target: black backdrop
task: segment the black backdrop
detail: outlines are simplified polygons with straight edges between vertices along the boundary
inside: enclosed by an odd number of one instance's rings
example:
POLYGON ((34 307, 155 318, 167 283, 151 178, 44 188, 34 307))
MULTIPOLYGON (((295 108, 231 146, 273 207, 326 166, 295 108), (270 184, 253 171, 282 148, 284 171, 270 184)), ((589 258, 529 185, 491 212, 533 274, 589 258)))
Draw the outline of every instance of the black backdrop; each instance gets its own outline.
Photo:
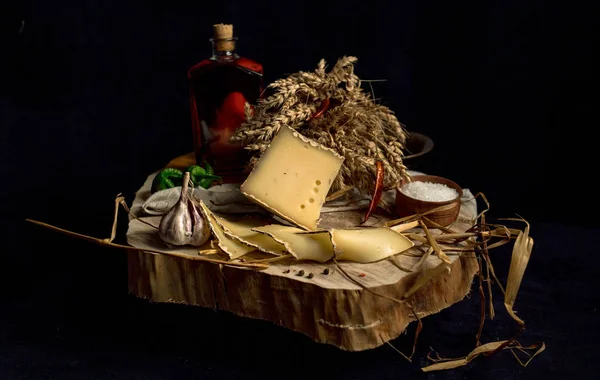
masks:
MULTIPOLYGON (((373 89, 409 129, 432 137, 436 148, 423 160, 421 170, 454 179, 463 186, 487 194, 495 217, 521 215, 532 222, 537 244, 517 308, 531 324, 523 343, 546 339, 549 350, 524 370, 506 353, 436 377, 518 378, 536 374, 591 374, 597 364, 583 357, 595 348, 597 296, 575 272, 592 275, 591 268, 580 265, 598 228, 593 179, 595 175, 593 95, 587 88, 592 76, 592 11, 573 3, 557 6, 541 1, 448 2, 416 1, 197 2, 33 1, 4 3, 0 9, 1 31, 0 111, 3 209, 2 298, 6 301, 0 321, 0 378, 158 378, 293 377, 390 378, 418 376, 419 361, 409 364, 387 347, 362 354, 345 354, 265 323, 241 320, 225 314, 173 305, 151 305, 126 295, 126 255, 53 234, 25 223, 23 218, 33 218, 102 238, 109 234, 114 196, 122 191, 129 201, 146 176, 174 157, 191 150, 186 69, 210 54, 211 24, 220 22, 233 23, 239 39, 239 52, 264 64, 266 83, 296 70, 312 70, 322 57, 332 64, 342 55, 358 56, 357 72, 363 79, 387 79, 373 89)), ((478 306, 474 299, 430 318, 416 357, 423 357, 431 345, 449 355, 463 355, 471 347, 478 306)), ((488 341, 508 336, 515 326, 500 317, 487 332, 488 341)), ((508 251, 500 252, 498 266, 508 265, 508 251)), ((394 344, 406 349, 410 337, 401 337, 394 344)))

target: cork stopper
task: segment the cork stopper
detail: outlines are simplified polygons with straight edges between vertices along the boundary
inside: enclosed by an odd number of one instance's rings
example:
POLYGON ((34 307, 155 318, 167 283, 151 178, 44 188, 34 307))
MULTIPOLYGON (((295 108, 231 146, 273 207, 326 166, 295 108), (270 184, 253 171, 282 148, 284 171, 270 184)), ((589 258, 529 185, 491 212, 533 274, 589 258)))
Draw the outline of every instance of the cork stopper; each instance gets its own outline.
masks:
POLYGON ((214 24, 213 27, 213 31, 214 47, 216 51, 231 51, 235 50, 235 41, 233 35, 233 25, 229 24, 214 24))

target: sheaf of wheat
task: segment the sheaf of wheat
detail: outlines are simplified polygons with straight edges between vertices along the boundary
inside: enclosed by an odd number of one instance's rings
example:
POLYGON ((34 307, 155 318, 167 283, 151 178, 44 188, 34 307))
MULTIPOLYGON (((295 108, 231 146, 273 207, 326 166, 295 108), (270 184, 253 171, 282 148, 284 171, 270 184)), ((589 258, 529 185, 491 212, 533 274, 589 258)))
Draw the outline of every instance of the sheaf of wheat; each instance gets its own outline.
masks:
POLYGON ((356 187, 363 195, 372 193, 376 175, 376 160, 382 161, 385 169, 384 190, 396 188, 400 181, 410 176, 403 161, 407 133, 404 127, 389 108, 377 103, 370 92, 365 92, 361 86, 361 81, 354 72, 355 57, 341 57, 330 72, 326 72, 326 62, 322 59, 314 72, 297 72, 274 82, 266 88, 273 93, 258 101, 254 107, 246 104, 246 120, 235 132, 231 139, 240 143, 253 154, 249 164, 253 166, 281 127, 285 125, 292 127, 302 134, 336 151, 345 158, 342 168, 331 188, 332 192, 351 186, 356 187), (317 118, 311 117, 328 101, 331 105, 322 116, 317 118))

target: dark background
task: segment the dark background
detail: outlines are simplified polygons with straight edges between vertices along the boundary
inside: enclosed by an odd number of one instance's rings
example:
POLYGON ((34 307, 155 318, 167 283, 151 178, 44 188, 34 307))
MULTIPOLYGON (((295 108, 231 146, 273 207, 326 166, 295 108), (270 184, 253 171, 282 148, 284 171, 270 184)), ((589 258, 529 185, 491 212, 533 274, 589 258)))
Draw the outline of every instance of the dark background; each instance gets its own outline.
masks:
MULTIPOLYGON (((596 207, 594 139, 597 117, 592 112, 592 13, 588 7, 572 2, 561 5, 540 1, 437 2, 433 1, 191 2, 101 1, 3 2, 0 8, 0 115, 3 195, 0 332, 0 379, 139 379, 263 377, 334 378, 529 378, 534 376, 592 378, 597 371, 597 306, 593 242, 599 231, 596 207), (549 348, 524 369, 506 352, 473 362, 468 367, 428 376, 418 374, 430 346, 448 356, 464 355, 472 348, 479 307, 476 296, 427 319, 413 364, 407 362, 387 346, 364 353, 345 353, 264 322, 243 320, 227 314, 184 306, 150 304, 127 295, 126 253, 93 246, 26 224, 27 217, 98 237, 108 237, 115 194, 122 192, 130 202, 146 176, 176 156, 192 150, 186 69, 209 55, 212 23, 234 23, 240 53, 264 64, 266 83, 297 70, 313 70, 321 57, 333 65, 343 54, 359 57, 356 72, 362 79, 387 79, 375 85, 375 91, 409 129, 432 137, 436 147, 420 163, 422 171, 447 177, 489 198, 493 217, 511 217, 518 213, 531 222, 536 246, 515 308, 527 323, 523 344, 545 341, 549 348)), ((501 296, 495 296, 501 316, 487 324, 483 341, 503 339, 514 333, 515 326, 502 314, 501 296)), ((508 268, 510 249, 494 251, 496 265, 504 280, 508 268)), ((392 343, 405 351, 409 348, 413 329, 392 343)))

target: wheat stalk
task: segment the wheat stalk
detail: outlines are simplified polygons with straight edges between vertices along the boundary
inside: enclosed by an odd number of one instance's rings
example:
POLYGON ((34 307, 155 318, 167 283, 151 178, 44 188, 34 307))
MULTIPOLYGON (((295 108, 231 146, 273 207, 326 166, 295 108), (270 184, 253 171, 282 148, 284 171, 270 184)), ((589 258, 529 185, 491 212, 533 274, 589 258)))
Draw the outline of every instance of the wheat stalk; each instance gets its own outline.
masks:
POLYGON ((331 193, 352 185, 365 194, 371 194, 376 175, 375 160, 383 161, 385 170, 384 187, 385 191, 397 187, 400 181, 409 176, 403 161, 407 132, 390 109, 377 103, 371 94, 364 91, 361 87, 361 80, 354 74, 354 65, 357 57, 341 57, 329 72, 325 72, 326 62, 322 59, 314 72, 301 71, 275 81, 267 87, 274 93, 258 101, 254 109, 247 105, 246 110, 246 120, 236 131, 232 137, 232 141, 241 142, 245 148, 253 153, 249 166, 253 166, 282 126, 289 126, 297 130, 302 134, 336 151, 346 159, 332 187, 331 193), (327 98, 333 106, 321 117, 316 119, 310 119, 327 98))

